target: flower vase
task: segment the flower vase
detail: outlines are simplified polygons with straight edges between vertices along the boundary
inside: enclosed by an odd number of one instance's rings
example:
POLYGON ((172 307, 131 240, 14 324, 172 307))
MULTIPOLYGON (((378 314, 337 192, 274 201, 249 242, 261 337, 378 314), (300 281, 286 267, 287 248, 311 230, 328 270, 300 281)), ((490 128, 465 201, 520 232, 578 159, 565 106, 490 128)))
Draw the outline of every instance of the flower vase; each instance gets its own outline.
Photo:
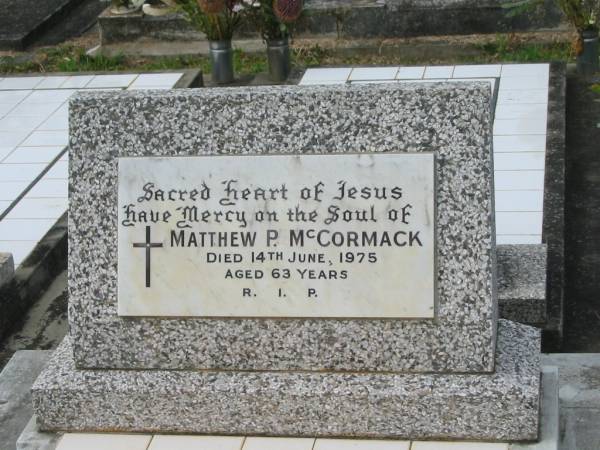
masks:
POLYGON ((581 32, 580 37, 582 44, 582 49, 581 53, 577 55, 577 61, 576 63, 578 72, 583 75, 590 75, 599 71, 599 48, 598 44, 599 40, 599 33, 598 29, 588 29, 581 32))
POLYGON ((231 40, 222 40, 218 41, 209 41, 212 75, 212 81, 217 84, 227 84, 233 82, 234 78, 233 73, 233 52, 231 44, 231 40))
POLYGON ((286 80, 290 72, 290 55, 288 39, 286 36, 285 38, 272 40, 267 41, 267 55, 270 80, 277 82, 282 82, 286 80))

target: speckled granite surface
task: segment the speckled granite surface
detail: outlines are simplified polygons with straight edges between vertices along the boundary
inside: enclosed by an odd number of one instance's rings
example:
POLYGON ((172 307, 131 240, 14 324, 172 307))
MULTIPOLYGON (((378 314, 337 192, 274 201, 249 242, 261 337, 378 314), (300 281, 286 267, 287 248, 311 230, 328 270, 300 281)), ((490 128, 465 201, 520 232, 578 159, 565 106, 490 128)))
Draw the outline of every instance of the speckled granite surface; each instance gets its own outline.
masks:
POLYGON ((500 315, 503 318, 527 324, 543 324, 546 320, 546 309, 547 305, 546 287, 547 249, 545 244, 539 245, 503 245, 497 247, 498 275, 498 299, 500 315))
POLYGON ((494 265, 491 148, 490 92, 488 84, 470 83, 240 88, 114 93, 82 93, 72 101, 70 118, 69 305, 71 339, 76 362, 82 368, 177 368, 263 370, 340 370, 418 372, 480 372, 493 370, 497 312, 494 265), (435 321, 263 319, 132 319, 117 317, 117 200, 117 157, 168 155, 433 151, 437 151, 437 256, 438 316, 435 321))
POLYGON ((532 440, 537 436, 540 380, 539 355, 540 337, 537 329, 501 319, 496 357, 496 371, 492 374, 377 374, 355 373, 195 371, 177 370, 76 370, 72 356, 70 339, 65 340, 33 387, 34 408, 40 428, 48 430, 179 432, 249 435, 259 434, 301 436, 358 436, 365 437, 482 439, 495 440, 532 440))

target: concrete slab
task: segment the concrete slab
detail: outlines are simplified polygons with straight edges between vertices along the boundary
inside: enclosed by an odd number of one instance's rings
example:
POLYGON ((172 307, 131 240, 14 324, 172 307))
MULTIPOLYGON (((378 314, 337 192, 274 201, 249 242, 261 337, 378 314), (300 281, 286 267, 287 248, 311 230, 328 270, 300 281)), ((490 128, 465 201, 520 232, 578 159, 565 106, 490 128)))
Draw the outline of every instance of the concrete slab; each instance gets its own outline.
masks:
POLYGON ((560 448, 564 450, 597 450, 600 446, 600 387, 600 354, 552 354, 543 356, 544 363, 557 366, 559 370, 560 427, 561 431, 560 440, 560 448))
POLYGON ((15 448, 17 439, 30 419, 33 413, 30 389, 33 383, 50 357, 51 351, 27 350, 17 352, 2 371, 0 375, 0 448, 10 450, 15 448))
POLYGON ((17 441, 16 446, 16 450, 55 450, 58 443, 63 433, 56 433, 42 432, 37 429, 36 420, 35 416, 32 416, 17 441))

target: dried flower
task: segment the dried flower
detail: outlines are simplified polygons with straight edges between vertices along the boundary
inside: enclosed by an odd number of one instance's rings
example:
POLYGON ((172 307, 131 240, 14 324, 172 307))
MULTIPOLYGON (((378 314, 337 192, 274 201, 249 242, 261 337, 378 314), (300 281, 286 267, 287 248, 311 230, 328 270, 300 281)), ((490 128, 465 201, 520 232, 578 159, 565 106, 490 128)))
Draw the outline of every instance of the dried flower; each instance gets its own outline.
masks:
POLYGON ((273 0, 273 12, 281 22, 286 23, 294 22, 300 15, 302 11, 303 5, 303 0, 273 0))
POLYGON ((226 0, 197 0, 198 5, 205 14, 217 14, 225 10, 226 4, 226 0))

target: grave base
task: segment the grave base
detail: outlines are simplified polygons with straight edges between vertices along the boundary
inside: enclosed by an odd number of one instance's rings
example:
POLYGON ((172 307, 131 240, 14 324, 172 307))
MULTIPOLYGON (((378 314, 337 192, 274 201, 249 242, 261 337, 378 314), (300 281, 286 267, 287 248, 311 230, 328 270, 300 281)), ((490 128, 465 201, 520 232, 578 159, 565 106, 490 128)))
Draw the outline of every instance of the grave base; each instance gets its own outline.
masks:
POLYGON ((61 345, 32 388, 34 407, 40 430, 88 431, 176 432, 210 434, 310 436, 333 436, 416 439, 460 439, 510 441, 536 440, 538 434, 540 382, 540 338, 538 329, 502 320, 499 324, 495 374, 409 374, 375 373, 192 371, 188 370, 79 370, 75 368, 68 337, 61 345))

